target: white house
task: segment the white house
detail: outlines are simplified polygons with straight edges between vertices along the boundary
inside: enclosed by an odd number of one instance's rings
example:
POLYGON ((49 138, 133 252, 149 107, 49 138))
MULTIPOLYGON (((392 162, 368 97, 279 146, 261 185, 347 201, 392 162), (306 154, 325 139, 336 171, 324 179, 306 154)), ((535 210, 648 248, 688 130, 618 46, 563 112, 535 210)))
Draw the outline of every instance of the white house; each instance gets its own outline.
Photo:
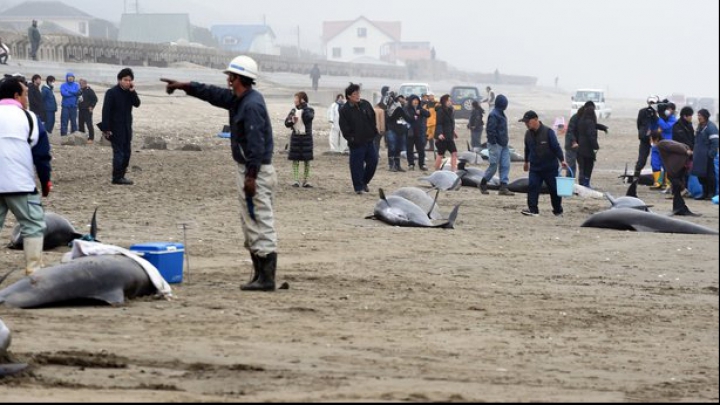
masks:
POLYGON ((372 63, 383 64, 383 49, 387 49, 386 44, 400 42, 401 38, 401 22, 387 22, 371 21, 362 16, 353 21, 335 21, 323 23, 323 39, 327 60, 338 62, 372 63))

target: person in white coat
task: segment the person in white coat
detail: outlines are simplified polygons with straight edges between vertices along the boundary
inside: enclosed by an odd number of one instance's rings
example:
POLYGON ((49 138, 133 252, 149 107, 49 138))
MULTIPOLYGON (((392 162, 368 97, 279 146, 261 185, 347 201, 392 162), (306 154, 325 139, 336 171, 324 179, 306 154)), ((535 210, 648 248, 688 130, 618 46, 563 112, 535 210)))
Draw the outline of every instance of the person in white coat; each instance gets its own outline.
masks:
POLYGON ((349 154, 349 150, 346 139, 342 135, 339 123, 339 111, 345 102, 345 97, 341 94, 336 95, 336 101, 327 109, 327 117, 328 121, 331 125, 331 129, 329 137, 330 151, 345 154, 349 154))

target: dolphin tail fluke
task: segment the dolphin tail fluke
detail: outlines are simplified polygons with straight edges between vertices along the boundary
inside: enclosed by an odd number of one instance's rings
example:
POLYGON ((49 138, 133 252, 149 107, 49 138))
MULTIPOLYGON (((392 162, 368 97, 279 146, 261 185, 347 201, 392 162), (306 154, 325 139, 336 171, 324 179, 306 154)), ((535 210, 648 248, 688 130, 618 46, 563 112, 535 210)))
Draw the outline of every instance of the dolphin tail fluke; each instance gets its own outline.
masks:
POLYGON ((460 204, 458 204, 453 210, 449 216, 447 222, 448 223, 443 224, 441 227, 445 229, 454 229, 455 223, 456 222, 460 206, 460 204))
POLYGON ((638 179, 634 179, 634 180, 629 187, 627 191, 626 196, 631 197, 638 198, 637 191, 638 182, 639 180, 638 179))

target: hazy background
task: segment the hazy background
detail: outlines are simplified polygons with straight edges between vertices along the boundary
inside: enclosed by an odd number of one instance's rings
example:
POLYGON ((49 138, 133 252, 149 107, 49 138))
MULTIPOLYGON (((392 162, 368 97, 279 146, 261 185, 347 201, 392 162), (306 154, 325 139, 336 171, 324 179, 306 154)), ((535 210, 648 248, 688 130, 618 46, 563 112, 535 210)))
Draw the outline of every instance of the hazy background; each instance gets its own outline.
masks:
MULTIPOLYGON (((204 27, 224 23, 258 24, 264 21, 275 31, 278 44, 297 44, 299 25, 301 47, 322 54, 322 21, 353 20, 362 15, 374 21, 402 21, 402 41, 430 41, 437 51, 437 57, 460 69, 492 73, 496 68, 502 73, 537 76, 540 85, 553 86, 555 77, 559 77, 559 87, 569 91, 577 87, 596 87, 606 89, 610 97, 645 97, 650 94, 667 95, 677 92, 690 96, 707 96, 718 98, 719 48, 718 0, 606 0, 598 1, 576 0, 514 0, 492 1, 463 0, 445 1, 424 0, 420 1, 364 0, 360 2, 321 0, 294 1, 286 0, 259 1, 237 0, 62 0, 67 4, 81 9, 92 15, 118 23, 123 11, 149 13, 189 13, 192 24, 204 27)), ((0 0, 0 9, 21 2, 17 0, 0 0)))

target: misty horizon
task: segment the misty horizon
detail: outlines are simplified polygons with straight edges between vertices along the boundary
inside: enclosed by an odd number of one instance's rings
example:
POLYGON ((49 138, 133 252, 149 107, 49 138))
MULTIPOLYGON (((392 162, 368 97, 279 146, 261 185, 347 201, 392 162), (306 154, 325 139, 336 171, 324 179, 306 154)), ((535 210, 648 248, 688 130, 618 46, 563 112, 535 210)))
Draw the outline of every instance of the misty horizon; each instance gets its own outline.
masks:
MULTIPOLYGON (((301 4, 284 0, 272 1, 244 13, 245 1, 215 0, 211 2, 196 0, 62 0, 67 4, 94 16, 117 24, 124 12, 157 13, 188 13, 193 25, 206 28, 221 24, 268 24, 277 36, 277 44, 297 46, 316 54, 325 54, 321 38, 323 21, 348 21, 363 16, 373 21, 401 21, 403 41, 431 42, 439 59, 458 69, 477 72, 535 76, 540 86, 554 86, 557 77, 560 89, 571 92, 576 88, 600 88, 606 90, 608 97, 644 98, 650 95, 664 96, 677 93, 693 96, 718 98, 719 43, 718 2, 713 0, 690 0, 681 5, 671 0, 639 0, 633 1, 607 0, 601 4, 566 0, 511 0, 489 4, 467 0, 458 0, 449 7, 371 0, 340 9, 334 1, 322 0, 301 4)), ((0 10, 22 3, 18 0, 0 0, 0 10)))

